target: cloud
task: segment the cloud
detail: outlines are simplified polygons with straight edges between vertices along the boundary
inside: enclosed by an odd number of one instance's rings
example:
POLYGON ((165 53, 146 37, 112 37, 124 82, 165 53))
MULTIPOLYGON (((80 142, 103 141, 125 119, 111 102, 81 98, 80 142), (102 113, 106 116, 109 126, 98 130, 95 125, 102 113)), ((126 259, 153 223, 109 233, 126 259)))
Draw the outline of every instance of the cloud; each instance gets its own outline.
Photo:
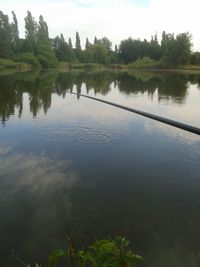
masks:
POLYGON ((199 49, 200 45, 200 36, 198 26, 198 11, 200 6, 200 2, 197 0, 184 1, 178 0, 117 0, 104 1, 106 0, 56 0, 29 0, 22 2, 19 0, 1 0, 1 10, 6 13, 10 13, 13 9, 18 17, 21 35, 23 35, 24 29, 24 18, 26 14, 26 10, 31 10, 32 14, 37 18, 42 13, 49 26, 50 35, 53 37, 62 32, 68 40, 69 35, 74 40, 76 30, 79 32, 83 41, 87 36, 92 42, 95 35, 99 37, 107 36, 114 43, 118 44, 121 40, 130 36, 143 39, 144 38, 150 39, 152 34, 158 33, 159 38, 163 30, 176 33, 189 31, 193 34, 194 49, 199 49))
POLYGON ((13 193, 17 192, 20 188, 24 187, 28 188, 32 192, 41 192, 45 193, 55 191, 56 188, 71 188, 75 184, 78 179, 78 177, 76 173, 72 171, 72 162, 65 160, 59 160, 59 161, 48 158, 46 155, 39 155, 16 153, 11 153, 11 147, 2 146, 0 149, 0 172, 2 177, 10 177, 4 181, 1 181, 1 185, 9 183, 15 186, 13 188, 13 193))

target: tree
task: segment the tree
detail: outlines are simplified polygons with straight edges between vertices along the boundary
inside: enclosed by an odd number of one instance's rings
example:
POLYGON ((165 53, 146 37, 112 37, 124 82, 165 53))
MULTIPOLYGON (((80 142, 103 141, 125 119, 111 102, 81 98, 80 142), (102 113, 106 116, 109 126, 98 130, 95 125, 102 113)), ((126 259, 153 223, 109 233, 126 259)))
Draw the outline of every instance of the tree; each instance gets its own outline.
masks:
POLYGON ((49 35, 47 23, 45 22, 42 15, 39 16, 39 21, 37 33, 37 40, 41 43, 45 44, 49 44, 49 35))
POLYGON ((126 40, 121 41, 119 48, 120 57, 125 64, 135 61, 137 58, 138 57, 135 52, 134 43, 133 39, 130 37, 126 40))
POLYGON ((34 52, 32 53, 37 54, 37 48, 36 44, 37 38, 37 30, 38 26, 36 21, 35 20, 30 11, 27 11, 27 16, 25 18, 25 38, 27 39, 27 43, 26 46, 27 46, 29 51, 26 52, 34 52))
POLYGON ((119 46, 115 45, 115 51, 116 55, 118 52, 118 47, 119 46))
POLYGON ((107 37, 103 37, 102 39, 98 40, 98 44, 104 47, 107 51, 111 51, 112 43, 107 37))
POLYGON ((70 37, 68 43, 71 48, 73 48, 72 41, 70 37))
POLYGON ((87 50, 90 46, 91 45, 87 37, 86 40, 85 49, 87 50))
POLYGON ((58 60, 61 61, 73 62, 77 60, 76 59, 72 49, 65 41, 64 37, 61 33, 60 38, 58 35, 54 40, 54 44, 55 42, 54 49, 55 53, 58 60))
POLYGON ((176 63, 179 64, 186 64, 188 63, 190 59, 192 43, 191 42, 191 34, 188 32, 184 33, 182 33, 177 35, 176 39, 177 45, 176 43, 177 49, 177 53, 176 57, 177 59, 176 63))
POLYGON ((98 40, 96 36, 94 38, 94 44, 98 44, 98 40))
POLYGON ((14 11, 12 11, 13 18, 12 29, 13 42, 15 43, 19 40, 19 36, 18 21, 16 15, 14 11))
POLYGON ((167 34, 163 32, 161 44, 162 53, 164 58, 164 61, 167 63, 176 65, 188 63, 190 59, 192 43, 191 42, 191 36, 189 32, 178 34, 175 39, 174 34, 167 34))
POLYGON ((81 50, 81 44, 80 37, 78 32, 76 32, 76 38, 75 47, 77 50, 81 50))
POLYGON ((8 58, 11 56, 12 52, 11 45, 12 47, 12 27, 10 23, 9 22, 9 17, 6 15, 1 11, 0 12, 0 57, 8 58))
POLYGON ((148 56, 152 59, 156 60, 160 60, 161 56, 162 56, 161 51, 161 47, 158 42, 157 34, 154 35, 156 36, 152 36, 151 42, 150 42, 148 51, 147 53, 143 53, 146 54, 143 56, 148 56))
POLYGON ((191 64, 195 64, 196 66, 196 64, 200 64, 200 52, 193 52, 191 55, 190 62, 191 64))

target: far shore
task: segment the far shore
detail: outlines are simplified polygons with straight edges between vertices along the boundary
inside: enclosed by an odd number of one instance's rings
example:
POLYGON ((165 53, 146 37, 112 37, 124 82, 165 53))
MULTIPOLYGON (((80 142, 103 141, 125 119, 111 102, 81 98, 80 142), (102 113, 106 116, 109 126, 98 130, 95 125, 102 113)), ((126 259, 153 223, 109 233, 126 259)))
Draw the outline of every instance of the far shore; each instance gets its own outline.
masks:
MULTIPOLYGON (((165 68, 164 64, 162 67, 158 66, 159 67, 153 66, 142 66, 138 67, 133 64, 126 65, 122 64, 112 64, 106 65, 91 63, 75 63, 59 62, 56 68, 50 70, 65 71, 75 70, 80 71, 106 70, 121 71, 125 71, 158 72, 173 72, 200 73, 200 65, 192 65, 170 66, 172 67, 166 66, 165 68)), ((20 62, 15 62, 10 60, 0 59, 0 72, 7 72, 5 71, 11 72, 22 71, 43 70, 49 70, 51 69, 34 68, 31 64, 20 62)))

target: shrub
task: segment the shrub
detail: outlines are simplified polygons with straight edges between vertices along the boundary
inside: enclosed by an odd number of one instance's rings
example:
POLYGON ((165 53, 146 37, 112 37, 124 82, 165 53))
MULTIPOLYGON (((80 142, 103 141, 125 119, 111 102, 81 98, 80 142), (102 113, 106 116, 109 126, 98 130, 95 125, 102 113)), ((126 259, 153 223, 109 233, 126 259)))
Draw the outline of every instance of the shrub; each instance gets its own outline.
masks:
POLYGON ((16 64, 18 63, 16 63, 11 60, 0 58, 0 68, 1 66, 4 67, 9 68, 16 67, 16 64))
POLYGON ((22 62, 31 64, 34 68, 36 68, 40 67, 40 64, 38 60, 32 53, 28 52, 27 53, 23 53, 19 54, 15 57, 15 61, 18 62, 22 62))
POLYGON ((140 58, 135 61, 132 63, 128 64, 128 67, 131 68, 154 68, 160 66, 160 62, 154 60, 148 57, 142 57, 144 58, 140 58))

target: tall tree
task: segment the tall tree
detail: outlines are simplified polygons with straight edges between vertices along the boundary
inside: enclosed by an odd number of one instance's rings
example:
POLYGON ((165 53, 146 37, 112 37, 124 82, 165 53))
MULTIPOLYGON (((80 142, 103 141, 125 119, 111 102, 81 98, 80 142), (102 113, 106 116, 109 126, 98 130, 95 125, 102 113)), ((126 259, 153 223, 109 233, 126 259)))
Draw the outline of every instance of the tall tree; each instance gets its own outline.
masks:
POLYGON ((70 37, 69 38, 68 43, 71 48, 73 48, 72 41, 70 37))
POLYGON ((6 15, 1 11, 0 12, 0 57, 2 57, 7 58, 11 56, 12 52, 11 48, 12 44, 12 27, 10 23, 9 22, 9 17, 6 15))
POLYGON ((57 36, 54 40, 55 46, 54 50, 57 58, 59 61, 68 62, 72 62, 76 61, 76 59, 72 48, 66 43, 64 38, 62 34, 59 36, 61 37, 57 36))
POLYGON ((78 32, 76 32, 76 38, 75 47, 77 50, 81 50, 81 44, 80 37, 78 32))
POLYGON ((189 62, 191 53, 191 49, 192 45, 191 40, 192 37, 190 33, 189 32, 185 32, 185 33, 178 34, 176 37, 177 47, 177 64, 187 64, 189 62))
POLYGON ((49 37, 48 26, 46 22, 44 20, 42 15, 39 16, 39 20, 37 34, 38 41, 46 44, 49 43, 49 37))
POLYGON ((162 39, 161 43, 162 53, 166 62, 167 63, 175 65, 188 63, 190 59, 192 43, 191 42, 191 36, 189 32, 178 34, 175 38, 174 34, 167 34, 163 31, 162 39))
POLYGON ((19 40, 19 36, 18 21, 16 15, 14 11, 12 11, 13 18, 12 29, 13 41, 16 42, 19 40))
POLYGON ((88 49, 90 46, 91 45, 88 38, 86 38, 85 49, 88 49))
POLYGON ((23 45, 23 48, 25 52, 31 52, 35 54, 37 54, 37 43, 36 45, 37 39, 37 30, 38 26, 37 23, 32 15, 30 11, 27 11, 27 16, 25 18, 25 41, 23 45))
POLYGON ((98 40, 96 36, 94 38, 94 44, 98 44, 98 40))
POLYGON ((37 23, 32 15, 30 11, 27 11, 27 16, 25 18, 25 37, 32 40, 36 40, 37 31, 37 27, 38 27, 37 23))
POLYGON ((111 51, 112 43, 107 37, 103 37, 102 39, 98 40, 98 44, 104 47, 107 51, 111 51))

